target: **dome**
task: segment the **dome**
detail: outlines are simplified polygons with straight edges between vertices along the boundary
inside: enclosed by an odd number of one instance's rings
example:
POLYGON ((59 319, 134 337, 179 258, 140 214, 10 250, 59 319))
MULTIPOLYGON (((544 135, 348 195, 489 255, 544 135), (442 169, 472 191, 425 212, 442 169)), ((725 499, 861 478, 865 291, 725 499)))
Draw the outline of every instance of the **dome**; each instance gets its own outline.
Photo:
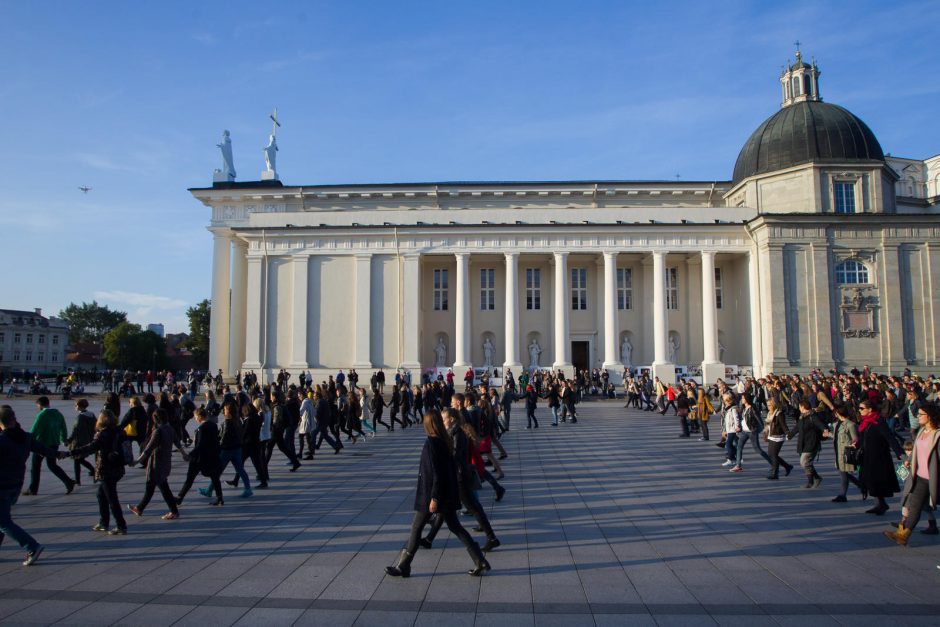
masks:
POLYGON ((814 100, 808 100, 787 105, 760 125, 749 138, 740 152, 734 168, 733 183, 737 183, 750 176, 779 170, 800 164, 851 161, 884 162, 884 154, 878 141, 867 125, 860 119, 847 110, 839 106, 814 100))

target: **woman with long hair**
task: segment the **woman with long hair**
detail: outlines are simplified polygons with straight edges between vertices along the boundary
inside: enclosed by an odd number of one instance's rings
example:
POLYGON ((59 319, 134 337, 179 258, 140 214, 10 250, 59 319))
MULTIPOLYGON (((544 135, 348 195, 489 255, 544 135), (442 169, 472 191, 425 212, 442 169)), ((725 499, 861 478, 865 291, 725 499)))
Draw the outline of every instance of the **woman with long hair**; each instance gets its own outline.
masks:
POLYGON ((125 462, 121 448, 123 439, 116 415, 106 408, 99 413, 95 425, 95 433, 92 441, 84 446, 74 448, 71 452, 72 457, 77 459, 94 453, 96 458, 95 478, 98 483, 97 498, 99 509, 99 522, 91 530, 99 532, 105 532, 111 535, 126 535, 127 525, 122 512, 117 490, 117 483, 125 474, 125 462), (108 529, 112 516, 115 524, 114 528, 108 529))
POLYGON ((771 469, 767 479, 772 480, 778 480, 779 467, 784 466, 785 476, 789 475, 794 467, 785 461, 780 455, 780 451, 787 438, 788 430, 784 413, 780 408, 776 397, 772 396, 766 400, 768 410, 765 422, 765 435, 768 445, 767 453, 770 459, 771 469))
MULTIPOLYGON (((940 442, 940 410, 934 404, 926 403, 919 408, 916 416, 917 424, 910 461, 910 475, 904 487, 903 496, 903 504, 907 510, 906 515, 895 531, 884 532, 886 536, 900 545, 906 545, 911 533, 919 521, 922 511, 927 508, 934 509, 940 497, 940 481, 938 477, 940 466, 940 452, 937 447, 940 442)), ((926 532, 936 533, 937 528, 935 523, 926 532)))
POLYGON ((161 517, 165 520, 173 520, 179 517, 176 499, 168 485, 168 478, 171 472, 172 462, 172 455, 175 439, 175 434, 168 422, 168 418, 163 410, 156 409, 153 420, 154 424, 147 442, 136 463, 146 465, 146 482, 144 495, 138 505, 130 505, 129 510, 137 516, 141 517, 158 487, 170 511, 161 517))
POLYGON ((453 457, 454 443, 444 426, 441 414, 436 411, 428 411, 423 418, 423 425, 427 437, 422 448, 414 507, 415 512, 408 544, 401 551, 395 564, 386 568, 386 573, 391 576, 402 577, 410 576, 412 562, 424 528, 433 514, 439 514, 452 534, 457 537, 466 548, 474 563, 474 568, 467 572, 472 576, 480 576, 491 568, 479 546, 462 526, 457 516, 459 504, 459 492, 456 466, 453 457))

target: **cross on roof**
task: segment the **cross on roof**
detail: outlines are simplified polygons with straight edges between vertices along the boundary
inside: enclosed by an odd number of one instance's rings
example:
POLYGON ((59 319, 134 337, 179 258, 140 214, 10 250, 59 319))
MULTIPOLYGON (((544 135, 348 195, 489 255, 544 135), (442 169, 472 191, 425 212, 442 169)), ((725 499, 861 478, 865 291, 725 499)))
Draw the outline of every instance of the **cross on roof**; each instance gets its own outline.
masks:
POLYGON ((795 47, 796 45, 797 52, 799 52, 801 43, 798 39, 794 43, 795 47))
POLYGON ((272 130, 272 135, 276 135, 276 128, 282 126, 277 119, 277 108, 274 108, 273 112, 269 116, 273 123, 272 130))

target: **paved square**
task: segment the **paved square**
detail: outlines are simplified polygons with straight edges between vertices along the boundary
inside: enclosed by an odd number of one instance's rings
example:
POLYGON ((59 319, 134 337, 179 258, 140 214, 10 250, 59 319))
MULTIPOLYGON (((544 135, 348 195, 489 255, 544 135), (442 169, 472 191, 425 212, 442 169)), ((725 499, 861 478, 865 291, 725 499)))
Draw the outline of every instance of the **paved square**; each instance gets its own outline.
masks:
MULTIPOLYGON (((0 551, 0 620, 1 624, 230 625, 687 625, 691 624, 876 625, 940 624, 940 550, 938 540, 915 533, 907 550, 889 543, 880 533, 900 512, 896 497, 886 517, 872 517, 853 491, 847 504, 830 503, 838 484, 830 446, 818 465, 825 481, 819 490, 804 490, 799 470, 778 482, 765 481, 766 463, 745 452, 745 472, 736 476, 721 468, 722 454, 713 444, 679 439, 674 417, 622 409, 620 402, 597 401, 580 404, 581 422, 552 428, 547 410, 539 408, 541 429, 526 431, 522 403, 515 406, 511 431, 504 436, 507 496, 498 504, 487 487, 480 496, 503 545, 488 556, 494 570, 480 580, 465 575, 472 562, 460 544, 444 530, 432 550, 418 551, 409 580, 386 577, 383 566, 392 563, 408 534, 422 431, 415 427, 347 447, 339 456, 328 451, 292 474, 278 452, 271 461, 272 488, 243 501, 231 490, 222 509, 213 508, 196 492, 190 494, 177 521, 162 522, 163 504, 158 493, 142 519, 128 516, 129 536, 107 537, 89 531, 98 520, 94 488, 87 483, 67 497, 60 482, 44 469, 39 497, 24 497, 14 509, 15 519, 47 547, 38 564, 23 568, 21 551, 7 539, 0 551)), ((124 504, 136 502, 143 490, 143 471, 131 469, 118 487, 124 504)), ((31 401, 18 400, 14 407, 27 427, 35 410, 31 401)), ((178 490, 185 466, 176 457, 170 487, 178 490)), ((788 443, 782 456, 796 462, 794 444, 788 443)), ((72 404, 58 403, 68 417, 72 404)))

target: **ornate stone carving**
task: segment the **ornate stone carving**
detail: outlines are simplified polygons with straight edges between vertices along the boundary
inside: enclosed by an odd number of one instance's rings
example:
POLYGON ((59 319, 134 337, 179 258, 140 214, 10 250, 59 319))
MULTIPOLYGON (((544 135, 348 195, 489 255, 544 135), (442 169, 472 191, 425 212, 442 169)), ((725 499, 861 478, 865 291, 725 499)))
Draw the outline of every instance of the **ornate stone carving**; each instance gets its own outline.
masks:
POLYGON ((874 327, 875 311, 878 307, 877 296, 865 294, 866 288, 857 288, 848 293, 843 293, 840 306, 842 326, 841 331, 842 336, 846 338, 872 338, 877 336, 877 331, 874 327))

